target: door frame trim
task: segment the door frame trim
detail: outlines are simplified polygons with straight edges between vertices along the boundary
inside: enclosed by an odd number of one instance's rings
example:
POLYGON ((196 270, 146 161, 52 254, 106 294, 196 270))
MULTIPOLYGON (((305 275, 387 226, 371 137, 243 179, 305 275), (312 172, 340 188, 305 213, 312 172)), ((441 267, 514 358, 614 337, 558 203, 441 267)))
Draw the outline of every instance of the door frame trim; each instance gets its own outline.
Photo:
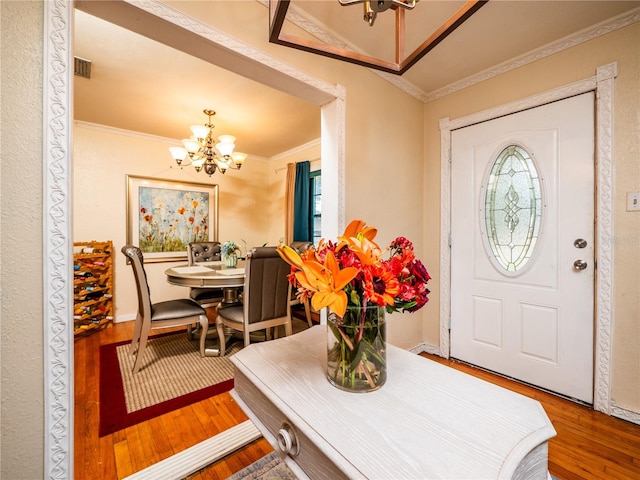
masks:
MULTIPOLYGON (((43 177, 42 222, 43 249, 42 261, 44 448, 44 479, 73 479, 74 451, 74 341, 72 316, 73 298, 72 174, 73 128, 73 13, 76 6, 75 2, 45 1, 43 5, 44 23, 42 40, 43 50, 42 94, 43 144, 42 173, 43 177)), ((332 200, 323 206, 328 213, 322 220, 322 232, 325 237, 335 236, 345 228, 346 90, 343 86, 326 82, 238 40, 227 34, 179 12, 156 0, 120 0, 105 10, 110 15, 114 9, 137 9, 135 19, 158 17, 174 27, 178 26, 193 33, 195 38, 234 53, 229 58, 246 65, 256 81, 277 77, 284 92, 320 106, 322 163, 327 167, 323 181, 323 188, 332 200)))
POLYGON ((617 62, 597 67, 595 76, 561 87, 496 107, 452 120, 446 117, 439 121, 441 148, 441 198, 440 275, 440 355, 448 359, 450 354, 451 266, 450 233, 451 229, 451 131, 458 129, 591 91, 596 92, 596 108, 595 195, 596 272, 594 289, 595 310, 594 409, 611 415, 611 333, 613 329, 612 303, 613 299, 613 263, 612 259, 613 231, 613 129, 614 81, 617 74, 617 62))

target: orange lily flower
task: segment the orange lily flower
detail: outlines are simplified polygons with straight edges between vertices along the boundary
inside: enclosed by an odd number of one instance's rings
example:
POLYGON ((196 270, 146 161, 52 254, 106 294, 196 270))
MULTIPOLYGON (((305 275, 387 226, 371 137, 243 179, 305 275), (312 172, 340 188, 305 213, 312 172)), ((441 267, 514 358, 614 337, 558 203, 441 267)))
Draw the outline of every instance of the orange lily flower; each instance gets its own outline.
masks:
POLYGON ((303 262, 300 256, 297 251, 287 245, 279 245, 276 249, 283 260, 284 259, 287 263, 299 269, 302 269, 303 262))
POLYGON ((319 310, 325 307, 329 307, 336 315, 341 316, 345 314, 348 300, 347 296, 343 289, 358 274, 359 270, 354 267, 348 267, 340 269, 339 265, 332 252, 328 252, 326 256, 324 265, 314 261, 305 261, 302 267, 302 271, 296 272, 296 278, 303 287, 315 292, 311 299, 311 305, 315 310, 319 310))
POLYGON ((353 237, 357 238, 362 237, 372 240, 377 234, 377 228, 366 225, 364 221, 360 220, 353 220, 346 228, 343 237, 353 237))
POLYGON ((339 242, 335 250, 338 251, 345 246, 350 244, 355 240, 360 241, 365 240, 372 241, 377 234, 377 228, 368 226, 361 220, 353 220, 346 228, 342 236, 338 237, 339 242))

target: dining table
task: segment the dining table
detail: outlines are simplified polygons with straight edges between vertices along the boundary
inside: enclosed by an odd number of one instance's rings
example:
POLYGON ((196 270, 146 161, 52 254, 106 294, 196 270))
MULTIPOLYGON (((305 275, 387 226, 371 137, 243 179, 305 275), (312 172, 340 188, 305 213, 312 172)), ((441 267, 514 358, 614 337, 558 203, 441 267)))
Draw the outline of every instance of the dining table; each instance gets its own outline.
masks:
POLYGON ((244 286, 245 272, 244 260, 240 260, 235 267, 227 267, 223 261, 201 262, 192 265, 184 264, 171 267, 165 270, 166 279, 169 284, 193 288, 221 288, 223 291, 222 305, 235 304, 239 302, 238 295, 239 289, 244 286))
MULTIPOLYGON (((240 303, 239 294, 240 289, 244 286, 245 274, 245 264, 244 260, 240 260, 235 267, 229 267, 225 265, 223 261, 200 262, 192 265, 184 264, 174 266, 164 270, 168 283, 173 285, 194 288, 221 288, 223 291, 223 298, 220 306, 227 306, 240 303)), ((205 348, 205 356, 220 356, 220 348, 205 348)), ((215 329, 210 334, 217 336, 215 329)), ((232 331, 226 331, 232 337, 232 331)))

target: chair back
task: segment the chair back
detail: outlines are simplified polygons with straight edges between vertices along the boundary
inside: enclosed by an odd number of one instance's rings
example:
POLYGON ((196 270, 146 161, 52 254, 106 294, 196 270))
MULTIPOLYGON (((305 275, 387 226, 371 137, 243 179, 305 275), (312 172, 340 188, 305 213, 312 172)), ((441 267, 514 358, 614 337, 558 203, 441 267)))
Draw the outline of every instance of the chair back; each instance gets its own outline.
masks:
POLYGON ((188 244, 187 247, 188 264, 192 265, 199 262, 221 261, 221 246, 220 242, 215 241, 213 242, 193 242, 188 244))
POLYGON ((287 277, 291 270, 290 265, 281 258, 275 247, 255 247, 247 254, 244 290, 244 319, 250 324, 290 316, 289 303, 289 283, 287 277))
POLYGON ((146 273, 143 263, 144 261, 142 251, 137 246, 126 245, 121 250, 124 255, 128 258, 133 270, 137 290, 138 300, 138 314, 144 318, 151 319, 151 305, 150 290, 148 284, 146 273))

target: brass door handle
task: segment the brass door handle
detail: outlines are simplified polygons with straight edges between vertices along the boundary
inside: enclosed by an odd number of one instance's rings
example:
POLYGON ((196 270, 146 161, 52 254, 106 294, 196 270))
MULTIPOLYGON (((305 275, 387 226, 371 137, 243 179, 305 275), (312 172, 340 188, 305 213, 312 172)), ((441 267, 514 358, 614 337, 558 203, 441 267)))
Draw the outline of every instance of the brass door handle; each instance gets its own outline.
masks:
POLYGON ((573 265, 574 270, 579 271, 586 269, 588 265, 587 262, 585 262, 581 260, 576 260, 573 265))

